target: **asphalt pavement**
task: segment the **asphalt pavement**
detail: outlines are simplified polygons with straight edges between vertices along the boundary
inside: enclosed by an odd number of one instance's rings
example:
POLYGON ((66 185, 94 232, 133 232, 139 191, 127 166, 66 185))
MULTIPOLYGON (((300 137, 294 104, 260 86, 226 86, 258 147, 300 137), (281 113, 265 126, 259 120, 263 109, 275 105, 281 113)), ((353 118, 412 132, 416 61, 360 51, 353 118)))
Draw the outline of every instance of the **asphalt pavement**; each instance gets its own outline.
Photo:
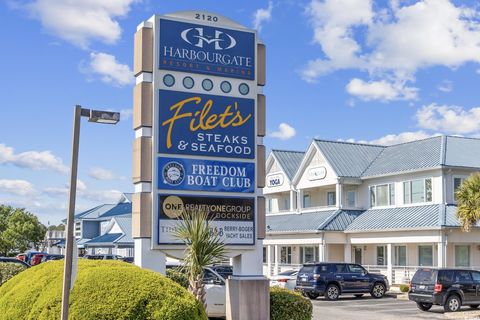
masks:
POLYGON ((396 295, 389 295, 381 299, 373 299, 369 294, 361 298, 356 298, 352 296, 342 296, 336 301, 327 301, 322 297, 312 300, 313 308, 313 320, 373 320, 389 320, 438 319, 480 319, 480 310, 471 310, 468 306, 462 308, 460 312, 452 313, 444 313, 443 307, 435 306, 428 312, 421 311, 417 308, 415 303, 405 299, 405 296, 396 298, 396 295))

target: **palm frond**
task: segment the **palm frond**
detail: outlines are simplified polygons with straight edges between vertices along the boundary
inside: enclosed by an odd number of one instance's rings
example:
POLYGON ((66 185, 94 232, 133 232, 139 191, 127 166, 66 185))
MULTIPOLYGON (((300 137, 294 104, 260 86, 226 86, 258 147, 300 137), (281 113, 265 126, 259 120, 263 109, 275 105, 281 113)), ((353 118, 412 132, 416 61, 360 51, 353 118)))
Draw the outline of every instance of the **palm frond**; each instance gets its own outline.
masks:
POLYGON ((480 174, 477 173, 472 175, 462 183, 462 184, 458 189, 455 194, 456 195, 458 208, 457 209, 456 215, 462 227, 462 230, 467 232, 471 230, 480 220, 480 174))

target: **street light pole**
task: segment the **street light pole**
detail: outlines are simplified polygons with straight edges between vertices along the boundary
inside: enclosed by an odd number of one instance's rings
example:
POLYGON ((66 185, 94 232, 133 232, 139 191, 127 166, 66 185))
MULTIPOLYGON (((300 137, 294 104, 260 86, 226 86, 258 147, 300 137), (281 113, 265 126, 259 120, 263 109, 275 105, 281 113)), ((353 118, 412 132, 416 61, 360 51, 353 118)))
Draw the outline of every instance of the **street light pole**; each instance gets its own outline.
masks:
POLYGON ((76 105, 74 109, 74 119, 73 132, 72 151, 70 180, 69 201, 67 223, 66 246, 63 281, 61 320, 68 320, 69 308, 69 300, 72 283, 73 247, 76 243, 74 233, 74 217, 76 197, 78 162, 81 116, 89 117, 89 122, 94 122, 108 124, 116 124, 120 119, 120 114, 117 112, 101 111, 82 108, 80 105, 76 105))
POLYGON ((76 195, 78 160, 80 129, 80 122, 82 114, 82 110, 81 106, 77 105, 74 110, 74 118, 73 133, 72 150, 71 167, 70 180, 69 201, 67 223, 66 246, 63 281, 62 301, 61 316, 61 320, 67 320, 69 311, 69 299, 71 286, 73 254, 73 246, 75 241, 73 232, 74 224, 74 216, 76 195))

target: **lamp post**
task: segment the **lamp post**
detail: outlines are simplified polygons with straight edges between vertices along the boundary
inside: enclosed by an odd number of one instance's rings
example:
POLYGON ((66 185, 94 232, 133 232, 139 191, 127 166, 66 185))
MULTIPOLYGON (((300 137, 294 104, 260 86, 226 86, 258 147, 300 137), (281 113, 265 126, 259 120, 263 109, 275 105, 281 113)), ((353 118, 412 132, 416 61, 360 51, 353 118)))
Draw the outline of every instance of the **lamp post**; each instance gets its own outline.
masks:
POLYGON ((93 122, 107 124, 116 124, 120 119, 120 114, 117 112, 101 111, 82 108, 80 105, 76 105, 74 109, 74 115, 73 136, 72 147, 71 170, 70 180, 69 201, 67 223, 66 246, 63 280, 62 303, 61 320, 67 320, 68 318, 70 292, 72 284, 73 247, 75 242, 75 239, 73 231, 74 227, 74 216, 76 195, 77 177, 80 128, 80 123, 81 117, 88 117, 89 122, 93 122))

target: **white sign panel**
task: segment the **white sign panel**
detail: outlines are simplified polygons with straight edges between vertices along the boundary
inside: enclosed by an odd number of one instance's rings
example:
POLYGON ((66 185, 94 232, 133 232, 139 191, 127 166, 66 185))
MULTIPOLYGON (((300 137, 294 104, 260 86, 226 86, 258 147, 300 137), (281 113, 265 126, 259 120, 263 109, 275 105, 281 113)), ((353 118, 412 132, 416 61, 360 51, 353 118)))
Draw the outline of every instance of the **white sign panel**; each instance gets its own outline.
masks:
POLYGON ((310 181, 316 180, 320 180, 325 178, 327 173, 327 171, 325 167, 324 166, 321 166, 317 167, 313 167, 309 169, 307 174, 308 180, 312 180, 310 181))

